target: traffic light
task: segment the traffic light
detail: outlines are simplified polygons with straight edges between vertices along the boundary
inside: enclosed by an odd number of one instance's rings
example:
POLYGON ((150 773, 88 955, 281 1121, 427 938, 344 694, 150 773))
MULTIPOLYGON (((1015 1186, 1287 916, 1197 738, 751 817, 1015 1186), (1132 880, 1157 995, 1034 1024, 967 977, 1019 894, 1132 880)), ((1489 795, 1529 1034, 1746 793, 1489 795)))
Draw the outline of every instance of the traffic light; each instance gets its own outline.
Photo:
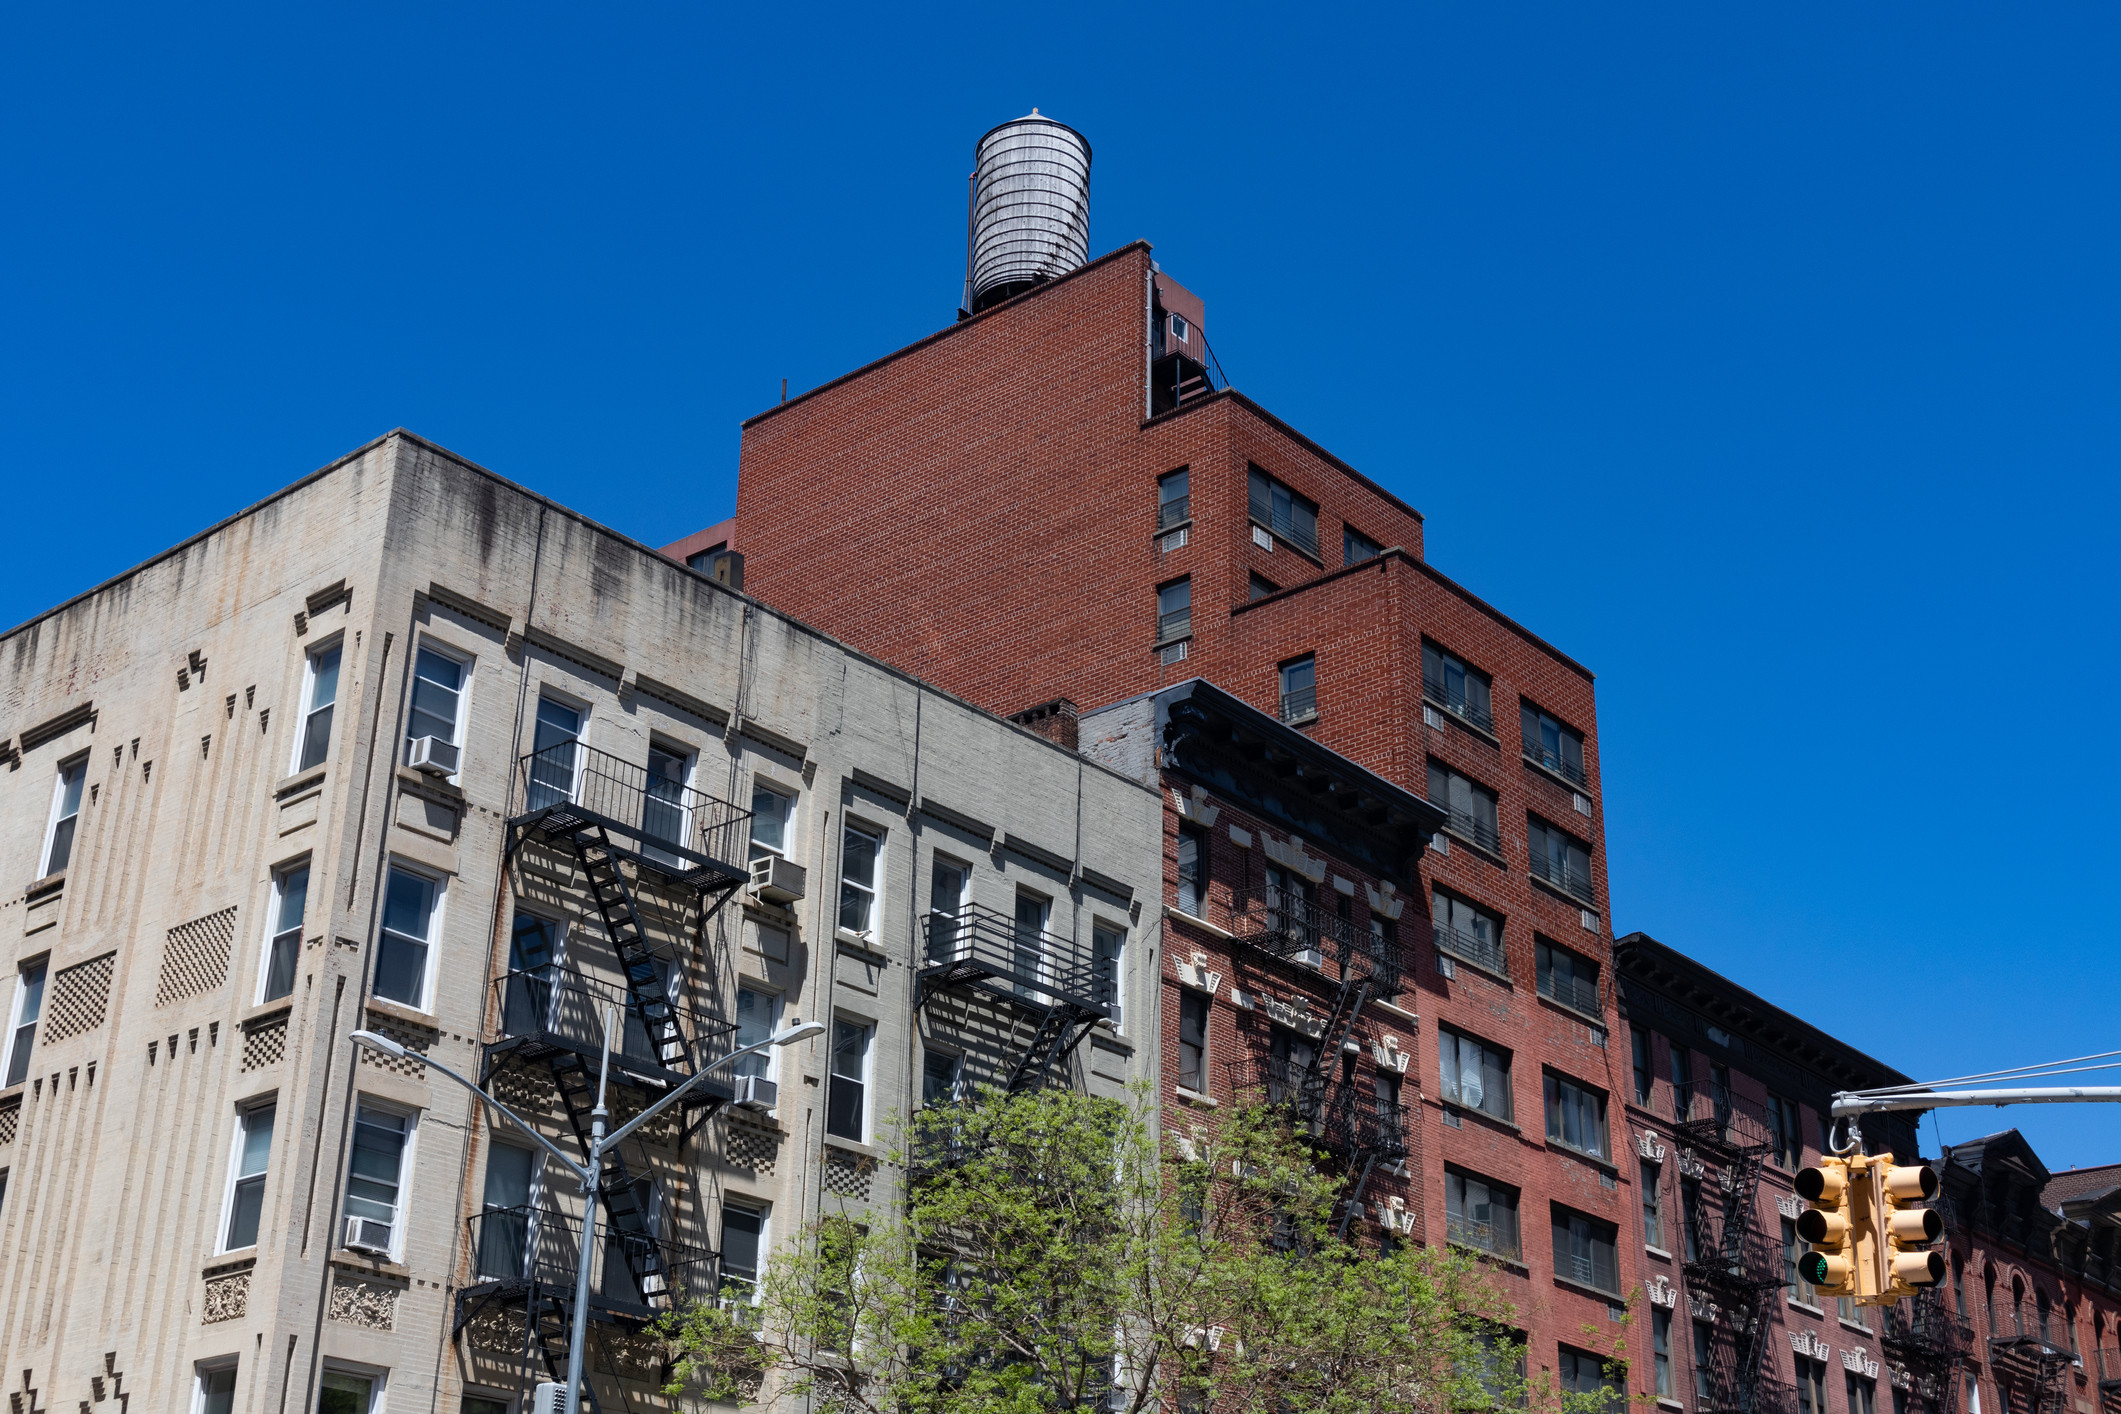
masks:
POLYGON ((1823 1155, 1818 1165, 1800 1170, 1795 1179, 1796 1192, 1811 1206, 1797 1218, 1797 1233, 1812 1249, 1799 1259, 1799 1275, 1824 1296, 1851 1297, 1859 1295, 1851 1161, 1823 1155))
POLYGON ((1948 1270, 1943 1254, 1925 1248, 1943 1235, 1941 1215, 1933 1208, 1913 1206, 1934 1197, 1938 1190, 1938 1176, 1929 1165, 1895 1166, 1883 1162, 1877 1166, 1881 1171, 1885 1280, 1880 1296, 1886 1303, 1911 1295, 1942 1280, 1948 1270))

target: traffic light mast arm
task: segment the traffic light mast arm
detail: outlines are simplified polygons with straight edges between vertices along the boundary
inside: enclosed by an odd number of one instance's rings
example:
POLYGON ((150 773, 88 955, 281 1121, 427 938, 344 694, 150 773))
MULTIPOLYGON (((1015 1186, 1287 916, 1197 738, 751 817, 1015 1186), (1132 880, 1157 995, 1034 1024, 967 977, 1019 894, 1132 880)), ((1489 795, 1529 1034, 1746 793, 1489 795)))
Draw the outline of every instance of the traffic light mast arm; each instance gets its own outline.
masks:
POLYGON ((1955 1107, 2042 1103, 2121 1102, 2121 1087, 2055 1087, 2035 1088, 1913 1092, 1875 1094, 1859 1091, 1835 1093, 1829 1113, 1837 1119, 1873 1113, 1955 1107))

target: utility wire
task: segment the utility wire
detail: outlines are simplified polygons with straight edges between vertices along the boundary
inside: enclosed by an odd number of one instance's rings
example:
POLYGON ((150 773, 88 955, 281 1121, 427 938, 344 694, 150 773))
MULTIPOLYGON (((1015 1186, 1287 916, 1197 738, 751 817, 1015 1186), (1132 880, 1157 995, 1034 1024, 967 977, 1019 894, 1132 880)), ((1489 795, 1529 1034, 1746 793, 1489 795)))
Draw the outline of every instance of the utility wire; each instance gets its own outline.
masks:
POLYGON ((1933 1081, 1862 1090, 1854 1093, 1866 1096, 1885 1096, 1920 1092, 1948 1085, 1968 1084, 2009 1079, 2039 1078, 2044 1075, 2076 1073, 2121 1067, 2121 1061, 2113 1061, 2103 1066, 2083 1066, 2078 1070, 2065 1070, 2060 1067, 2077 1066, 2079 1062, 2105 1060, 2121 1056, 2119 1050, 1933 1081))

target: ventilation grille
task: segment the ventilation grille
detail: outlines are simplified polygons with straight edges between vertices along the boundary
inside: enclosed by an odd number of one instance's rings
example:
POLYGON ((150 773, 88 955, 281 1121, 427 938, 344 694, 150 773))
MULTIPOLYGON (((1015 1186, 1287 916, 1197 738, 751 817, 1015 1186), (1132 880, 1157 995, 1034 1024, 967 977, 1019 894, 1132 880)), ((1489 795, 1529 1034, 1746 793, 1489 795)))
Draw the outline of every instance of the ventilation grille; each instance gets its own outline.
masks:
POLYGON ((227 980, 237 909, 231 907, 168 930, 155 1001, 157 1007, 219 988, 227 980))

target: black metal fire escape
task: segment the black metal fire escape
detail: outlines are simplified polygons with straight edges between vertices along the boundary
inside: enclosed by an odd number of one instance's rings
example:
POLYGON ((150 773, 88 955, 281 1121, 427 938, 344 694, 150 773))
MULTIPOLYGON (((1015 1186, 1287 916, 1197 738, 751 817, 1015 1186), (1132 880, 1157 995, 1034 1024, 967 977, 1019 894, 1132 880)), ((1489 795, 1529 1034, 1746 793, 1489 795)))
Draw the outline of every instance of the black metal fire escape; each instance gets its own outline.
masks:
POLYGON ((1687 1249, 1683 1270, 1689 1293, 1718 1308, 1705 1383, 1709 1395, 1704 1408, 1723 1414, 1750 1414, 1790 1403, 1762 1393, 1780 1388, 1763 1370, 1775 1295, 1784 1282, 1779 1249, 1768 1237, 1755 1209, 1762 1170, 1773 1144, 1765 1121, 1716 1085, 1686 1095, 1686 1118, 1672 1126, 1676 1144, 1702 1166, 1691 1205, 1682 1203, 1687 1249))
POLYGON ((1111 1014, 1118 979, 1102 969, 1073 942, 976 903, 953 913, 931 913, 924 921, 924 961, 916 977, 914 1004, 917 1010, 947 991, 981 996, 1014 1011, 1031 1032, 1016 1050, 1004 1086, 1010 1095, 1041 1089, 1064 1071, 1065 1062, 1099 1020, 1111 1014))
MULTIPOLYGON (((1961 1373, 1972 1346, 1973 1330, 1962 1314, 1948 1309, 1941 1285, 1885 1309, 1881 1344, 1888 1355, 1899 1363, 1932 1414, 1956 1414, 1961 1373)), ((1937 1250, 1950 1251, 1956 1234, 1956 1209, 1948 1193, 1941 1191, 1927 1205, 1938 1212, 1945 1228, 1937 1250)))
MULTIPOLYGON (((622 1019, 612 1043, 613 1125, 624 1120, 624 1108, 650 1104, 727 1050, 735 1025, 697 1012, 682 1000, 682 960, 658 954, 643 919, 640 890, 646 884, 693 894, 697 934, 750 877, 741 865, 748 813, 605 753, 569 742, 522 758, 512 792, 504 865, 528 845, 570 857, 581 872, 619 972, 616 983, 555 963, 519 967, 495 981, 494 1035, 485 1048, 481 1083, 504 1067, 549 1077, 583 1153, 588 1150, 607 1015, 622 1019)), ((607 1151, 600 1181, 601 1223, 540 1208, 490 1209, 470 1219, 475 1278, 457 1294, 456 1332, 491 1308, 522 1308, 526 1363, 534 1354, 552 1378, 564 1378, 578 1252, 583 1241, 601 1242, 603 1275, 592 1296, 597 1318, 637 1327, 686 1298, 710 1297, 715 1291, 716 1253, 674 1241, 660 1229, 652 1189, 616 1148, 607 1151)), ((734 1097, 728 1082, 712 1078, 693 1087, 678 1105, 686 1135, 734 1097)))

